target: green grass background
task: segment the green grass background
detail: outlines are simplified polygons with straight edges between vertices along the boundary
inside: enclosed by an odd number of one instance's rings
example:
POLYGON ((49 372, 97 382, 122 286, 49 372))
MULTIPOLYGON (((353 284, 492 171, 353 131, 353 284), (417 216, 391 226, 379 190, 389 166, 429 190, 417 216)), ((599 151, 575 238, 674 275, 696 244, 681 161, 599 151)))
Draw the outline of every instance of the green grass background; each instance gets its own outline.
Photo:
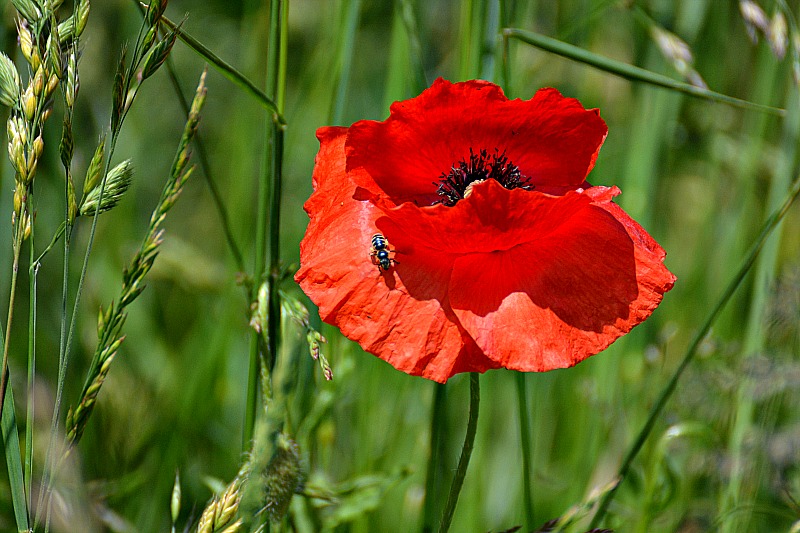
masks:
MULTIPOLYGON (((510 43, 508 96, 530 98, 539 87, 551 86, 601 111, 610 131, 589 182, 621 187, 619 203, 661 243, 678 281, 651 319, 601 354, 569 370, 526 375, 532 428, 535 521, 525 531, 561 514, 610 481, 691 338, 735 272, 767 215, 781 200, 797 172, 798 92, 791 75, 791 59, 779 61, 762 38, 756 46, 748 39, 737 1, 506 1, 508 25, 555 37, 600 54, 680 79, 656 45, 636 7, 690 44, 698 71, 714 91, 790 110, 783 120, 624 80, 517 42, 510 43)), ((169 499, 177 470, 183 487, 181 522, 196 518, 217 483, 232 480, 241 462, 249 335, 248 304, 236 283, 237 271, 201 172, 195 173, 168 219, 165 242, 143 296, 131 307, 124 342, 98 400, 96 411, 59 489, 64 502, 53 525, 59 531, 168 531, 169 499)), ((785 531, 800 517, 800 419, 799 413, 800 211, 794 207, 714 327, 621 488, 605 525, 620 531, 785 531)), ((281 246, 284 262, 296 264, 307 218, 301 206, 310 193, 317 127, 386 117, 391 101, 412 97, 434 79, 499 78, 499 39, 485 27, 499 27, 497 2, 345 0, 291 0, 290 9, 281 246), (411 11, 417 32, 409 36, 402 9, 411 11)), ((309 484, 342 490, 340 503, 320 511, 301 496, 292 504, 298 530, 311 531, 345 516, 335 532, 414 531, 420 527, 434 383, 398 372, 325 326, 334 381, 325 382, 298 334, 287 328, 281 358, 296 358, 298 377, 291 414, 298 423, 311 411, 317 418, 302 442, 309 484)), ((136 249, 169 168, 184 120, 164 69, 146 83, 124 127, 116 158, 131 158, 136 171, 133 187, 115 210, 100 219, 64 397, 69 405, 77 398, 96 339, 96 309, 118 295, 122 269, 136 249)), ((501 369, 482 376, 482 408, 476 446, 451 531, 498 531, 524 523, 515 374, 501 369)), ((249 269, 253 260, 256 189, 266 163, 265 132, 270 118, 259 105, 212 69, 200 135, 249 269)), ((76 113, 76 167, 84 168, 109 119, 113 74, 122 43, 134 40, 141 19, 132 1, 95 2, 83 43, 80 92, 76 113)), ((165 14, 260 86, 264 85, 269 25, 266 2, 171 1, 165 14)), ((39 271, 36 458, 43 457, 55 385, 60 313, 60 260, 53 256, 39 271)), ((63 217, 58 151, 59 123, 51 120, 37 190, 37 243, 44 243, 63 217)), ((467 419, 468 378, 460 375, 449 382, 443 432, 448 456, 437 467, 445 486, 455 467, 467 419)), ((180 42, 170 55, 184 92, 192 91, 204 61, 180 42)), ((21 422, 25 403, 24 323, 12 335, 11 370, 21 422)), ((0 188, 0 220, 10 221, 12 176, 6 161, 0 188)), ((6 482, 0 486, 0 530, 12 530, 14 521, 6 482)), ((3 37, 7 53, 14 54, 13 9, 5 3, 3 37)), ((10 246, 0 246, 0 265, 10 265, 10 246)), ((88 225, 76 231, 76 249, 87 239, 88 225)), ((761 2, 770 15, 778 2, 761 2)), ((25 317, 28 303, 22 300, 18 317, 25 317)))

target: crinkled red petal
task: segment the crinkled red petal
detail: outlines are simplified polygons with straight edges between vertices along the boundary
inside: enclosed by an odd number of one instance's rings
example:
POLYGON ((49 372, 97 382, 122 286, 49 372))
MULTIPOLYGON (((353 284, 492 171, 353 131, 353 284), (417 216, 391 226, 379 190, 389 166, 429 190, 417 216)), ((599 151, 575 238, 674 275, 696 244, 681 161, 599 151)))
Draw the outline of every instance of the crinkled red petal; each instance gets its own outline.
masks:
MULTIPOLYGON (((481 252, 461 255, 454 261, 450 285, 450 303, 462 326, 466 329, 486 355, 504 367, 524 371, 543 371, 571 366, 602 350, 649 316, 676 280, 663 264, 665 252, 642 228, 609 199, 619 191, 615 188, 595 187, 581 194, 589 201, 576 211, 569 195, 553 199, 550 215, 554 220, 564 218, 552 231, 536 235, 529 241, 510 248, 500 248, 495 252, 481 252), (563 218, 558 214, 564 203, 563 218)), ((515 211, 527 209, 524 196, 510 194, 508 208, 515 211)))
POLYGON ((345 171, 345 128, 322 128, 317 132, 321 145, 316 161, 313 178, 315 191, 304 206, 311 220, 300 248, 302 265, 294 278, 317 307, 323 320, 339 327, 344 335, 356 341, 365 349, 405 372, 443 382, 455 373, 467 371, 482 371, 500 366, 485 356, 459 325, 447 301, 447 294, 452 254, 408 255, 403 252, 406 242, 380 210, 370 202, 357 200, 356 187, 345 171), (397 250, 396 263, 388 272, 379 271, 369 257, 371 236, 378 231, 384 232, 397 250))
POLYGON ((571 191, 563 196, 555 196, 521 189, 507 190, 494 180, 489 180, 474 185, 472 195, 449 208, 441 204, 421 207, 408 203, 397 206, 380 198, 373 199, 395 223, 399 229, 397 233, 408 239, 409 253, 421 253, 426 254, 442 251, 459 255, 474 253, 491 253, 510 249, 555 231, 575 214, 590 204, 592 200, 586 195, 571 191))
POLYGON ((383 122, 359 121, 350 128, 346 145, 348 161, 347 167, 358 184, 374 193, 388 195, 396 205, 408 200, 427 206, 437 199, 435 184, 451 167, 469 156, 470 149, 504 153, 534 185, 543 189, 579 187, 591 169, 607 133, 607 128, 596 109, 585 110, 577 100, 563 97, 556 89, 540 89, 531 100, 508 100, 498 86, 484 81, 476 80, 454 84, 439 78, 418 97, 393 104, 389 118, 383 122))

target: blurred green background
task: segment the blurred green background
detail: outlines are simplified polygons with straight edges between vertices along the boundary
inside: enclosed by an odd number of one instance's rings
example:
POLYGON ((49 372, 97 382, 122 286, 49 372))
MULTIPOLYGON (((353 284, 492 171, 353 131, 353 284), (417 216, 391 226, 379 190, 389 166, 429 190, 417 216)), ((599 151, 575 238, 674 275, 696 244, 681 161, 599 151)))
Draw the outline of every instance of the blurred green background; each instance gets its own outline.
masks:
MULTIPOLYGON (((307 218, 301 206, 310 193, 317 127, 387 117, 390 102, 411 97, 434 79, 500 78, 497 31, 504 16, 510 26, 549 35, 600 54, 681 79, 674 60, 654 39, 654 28, 672 32, 690 46, 696 72, 717 92, 789 110, 783 120, 627 81, 512 40, 506 94, 527 99, 540 87, 551 86, 601 111, 610 131, 589 182, 621 187, 619 203, 667 249, 667 264, 679 280, 652 318, 603 353, 569 370, 526 375, 532 424, 535 520, 526 530, 559 516, 613 479, 619 463, 693 335, 728 283, 769 212, 779 203, 797 172, 798 92, 792 77, 792 49, 781 61, 762 34, 757 45, 749 39, 738 2, 730 0, 502 2, 458 2, 443 0, 290 0, 282 240, 283 260, 296 265, 307 218)), ((123 343, 60 493, 63 499, 54 527, 64 531, 168 531, 169 497, 178 470, 183 490, 182 521, 198 517, 217 482, 227 483, 239 469, 247 376, 249 304, 237 284, 237 270, 202 172, 197 170, 167 221, 165 242, 143 296, 131 307, 123 343)), ((800 518, 799 322, 800 316, 800 211, 794 207, 702 347, 613 504, 607 525, 621 531, 780 531, 800 518)), ((340 504, 323 508, 298 496, 293 505, 298 531, 313 531, 327 524, 342 532, 417 531, 421 516, 434 384, 398 372, 325 326, 334 380, 326 383, 299 336, 288 327, 281 357, 296 358, 299 384, 293 395, 293 416, 307 432, 300 440, 309 484, 342 491, 340 504), (301 425, 308 411, 318 418, 301 425), (347 496, 348 481, 358 487, 347 496)), ((165 69, 145 83, 125 125, 115 158, 132 158, 136 179, 120 206, 101 218, 82 303, 65 398, 69 406, 77 399, 96 340, 96 311, 118 295, 122 270, 139 244, 169 168, 185 121, 165 69)), ((482 376, 483 401, 476 446, 452 531, 499 531, 524 523, 514 373, 500 369, 482 376)), ((256 189, 267 160, 265 138, 270 118, 258 104, 212 69, 200 136, 248 267, 252 269, 256 189)), ((135 39, 141 20, 133 1, 93 2, 80 68, 81 86, 75 119, 76 169, 84 169, 109 120, 113 75, 122 45, 135 39)), ((269 25, 266 2, 171 0, 165 14, 258 85, 264 86, 269 25)), ((61 260, 52 254, 38 276, 37 457, 43 457, 55 385, 60 313, 61 260)), ((58 121, 50 121, 37 191, 37 247, 47 241, 63 217, 58 121)), ((446 461, 436 466, 446 485, 454 469, 467 418, 467 377, 459 375, 447 384, 446 461)), ((20 320, 12 338, 11 368, 20 420, 24 420, 25 361, 21 351, 28 330, 20 320)), ((194 90, 203 60, 179 42, 170 56, 184 93, 194 90)), ((10 220, 12 184, 6 160, 0 190, 0 220, 10 220)), ((5 51, 15 57, 14 9, 8 1, 3 10, 5 51)), ((14 527, 6 483, 2 483, 0 530, 14 527)), ((75 230, 75 248, 86 242, 88 224, 75 230)), ((768 17, 786 4, 761 0, 768 17)), ((0 265, 10 265, 10 246, 0 247, 0 265)))

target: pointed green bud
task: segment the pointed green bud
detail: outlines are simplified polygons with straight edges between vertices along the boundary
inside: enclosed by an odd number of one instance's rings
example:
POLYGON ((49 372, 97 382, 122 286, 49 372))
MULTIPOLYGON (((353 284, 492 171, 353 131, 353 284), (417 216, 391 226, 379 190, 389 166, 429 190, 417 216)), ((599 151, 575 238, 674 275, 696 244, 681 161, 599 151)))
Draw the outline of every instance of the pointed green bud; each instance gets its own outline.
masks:
POLYGON ((75 219, 78 215, 79 211, 76 197, 74 184, 71 173, 67 176, 67 183, 68 221, 70 226, 73 224, 75 219))
POLYGON ((12 107, 16 105, 20 98, 21 87, 19 75, 14 64, 8 56, 0 51, 0 102, 8 107, 12 107))
POLYGON ((97 147, 88 167, 86 176, 83 187, 83 196, 85 196, 100 183, 103 169, 105 139, 102 139, 97 147))
POLYGON ((40 10, 32 0, 12 0, 12 4, 17 10, 27 21, 36 22, 43 16, 40 10))
POLYGON ((177 32, 173 30, 160 41, 156 44, 146 57, 142 69, 142 80, 146 79, 156 72, 156 71, 166 60, 177 38, 177 32))
POLYGON ((105 186, 105 192, 101 195, 101 188, 102 182, 84 195, 79 211, 80 215, 85 216, 104 212, 113 208, 120 200, 129 187, 132 180, 133 172, 132 166, 130 160, 126 160, 121 163, 110 170, 107 176, 105 186))
POLYGON ((172 522, 173 526, 177 522, 179 515, 181 503, 181 488, 180 481, 179 472, 176 471, 175 479, 170 503, 170 507, 172 522))

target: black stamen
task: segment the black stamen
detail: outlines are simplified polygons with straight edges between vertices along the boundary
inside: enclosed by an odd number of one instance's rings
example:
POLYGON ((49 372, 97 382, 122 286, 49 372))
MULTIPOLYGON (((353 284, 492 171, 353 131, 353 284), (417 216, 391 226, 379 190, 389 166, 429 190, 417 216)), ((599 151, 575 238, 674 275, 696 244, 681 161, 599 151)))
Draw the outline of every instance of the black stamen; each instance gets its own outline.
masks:
POLYGON ((450 172, 442 175, 438 183, 433 182, 437 187, 437 194, 443 198, 435 202, 451 207, 466 196, 469 186, 474 183, 488 179, 494 179, 507 189, 521 188, 527 190, 533 189, 534 185, 530 183, 530 178, 521 174, 520 168, 510 162, 504 152, 500 154, 498 149, 490 156, 487 150, 483 149, 476 155, 470 147, 469 160, 461 160, 457 165, 452 167, 450 172))

